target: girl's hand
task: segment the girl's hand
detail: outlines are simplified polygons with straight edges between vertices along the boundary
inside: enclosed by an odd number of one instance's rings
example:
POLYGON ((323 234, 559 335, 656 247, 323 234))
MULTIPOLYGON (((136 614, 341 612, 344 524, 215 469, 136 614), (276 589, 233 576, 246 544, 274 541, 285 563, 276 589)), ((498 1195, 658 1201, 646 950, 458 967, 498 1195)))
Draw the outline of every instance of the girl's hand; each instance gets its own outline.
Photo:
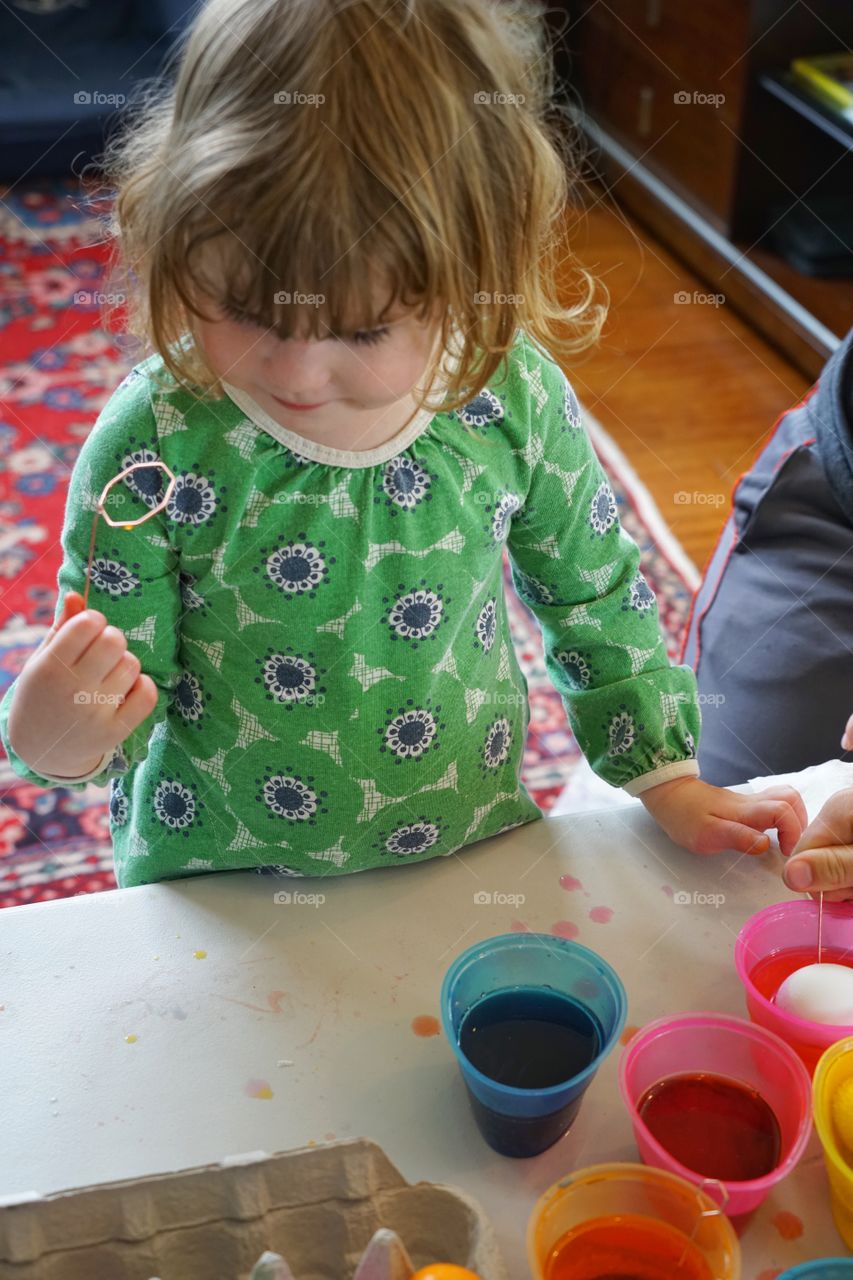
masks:
POLYGON ((664 830, 675 842, 697 854, 708 854, 729 850, 752 854, 764 853, 770 846, 770 839, 764 832, 775 828, 783 854, 791 854, 807 823, 807 813, 801 797, 795 789, 787 786, 772 787, 753 794, 742 794, 713 786, 693 777, 683 777, 661 784, 642 793, 639 798, 664 830))
POLYGON ((94 610, 84 609, 81 595, 70 591, 64 600, 61 615, 22 669, 11 705, 8 724, 9 742, 14 752, 35 772, 72 778, 92 771, 107 752, 111 752, 155 709, 158 689, 151 677, 141 674, 139 659, 127 650, 127 639, 117 627, 107 625, 104 615, 94 610))
POLYGON ((825 901, 853 901, 853 787, 836 792, 824 805, 813 822, 807 827, 793 851, 793 855, 784 868, 783 878, 787 886, 794 891, 814 893, 825 891, 825 901))

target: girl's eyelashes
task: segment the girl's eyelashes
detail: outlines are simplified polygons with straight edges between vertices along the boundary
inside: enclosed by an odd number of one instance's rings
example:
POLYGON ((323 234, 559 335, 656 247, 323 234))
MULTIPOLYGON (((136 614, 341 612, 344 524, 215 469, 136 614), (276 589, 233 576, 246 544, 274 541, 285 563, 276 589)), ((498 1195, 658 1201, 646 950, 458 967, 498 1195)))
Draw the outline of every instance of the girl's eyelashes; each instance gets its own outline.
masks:
POLYGON ((382 327, 369 331, 360 331, 352 335, 352 340, 358 344, 373 345, 382 341, 387 335, 389 331, 388 327, 382 327))
MULTIPOLYGON (((357 331, 351 335, 350 340, 357 345, 375 345, 382 341, 389 333, 389 327, 385 326, 367 331, 357 331)), ((228 305, 222 304, 220 308, 223 314, 236 323, 257 328, 268 328, 265 322, 251 317, 228 305)))

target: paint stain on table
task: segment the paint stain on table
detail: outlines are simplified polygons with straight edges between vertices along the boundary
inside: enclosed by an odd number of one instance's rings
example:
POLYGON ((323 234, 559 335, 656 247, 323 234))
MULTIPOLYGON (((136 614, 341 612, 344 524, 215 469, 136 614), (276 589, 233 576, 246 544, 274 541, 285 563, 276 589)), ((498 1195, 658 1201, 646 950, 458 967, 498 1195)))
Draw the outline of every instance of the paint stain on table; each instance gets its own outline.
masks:
POLYGON ((662 891, 669 899, 674 900, 674 890, 672 886, 668 884, 664 884, 660 886, 662 891))
POLYGON ((565 874, 560 877, 560 884, 563 889, 568 891, 583 890, 582 882, 577 878, 569 874, 565 874))
POLYGON ((639 1031, 641 1027, 631 1024, 627 1024, 620 1036, 620 1044, 624 1046, 628 1044, 639 1031))
POLYGON ((207 957, 207 952, 204 950, 197 950, 193 953, 195 959, 203 959, 207 957))
POLYGON ((271 1099, 275 1096, 267 1080, 253 1079, 246 1084, 244 1091, 248 1097, 265 1100, 271 1099))
POLYGON ((589 913, 589 918, 596 923, 605 924, 610 922, 614 913, 613 909, 607 906, 598 906, 591 909, 589 913))
POLYGON ((129 1034, 124 1037, 126 1043, 132 1044, 137 1042, 138 1038, 135 1034, 129 1034))
POLYGON ((411 1029, 417 1036, 425 1038, 440 1035, 440 1025, 437 1018, 431 1015, 418 1015, 411 1021, 411 1029))
POLYGON ((770 1268, 761 1271, 755 1278, 755 1280, 776 1280, 782 1274, 781 1270, 774 1268, 770 1268))
POLYGON ((577 925, 570 921, 566 920, 557 920, 551 927, 550 932, 554 935, 565 939, 572 940, 578 937, 579 929, 577 925))
POLYGON ((795 1214, 789 1211, 779 1211, 771 1221, 783 1240, 793 1240, 799 1238, 803 1233, 803 1224, 801 1219, 795 1214))
POLYGON ((510 927, 512 933, 526 933, 530 932, 529 927, 526 923, 520 920, 513 920, 510 927))

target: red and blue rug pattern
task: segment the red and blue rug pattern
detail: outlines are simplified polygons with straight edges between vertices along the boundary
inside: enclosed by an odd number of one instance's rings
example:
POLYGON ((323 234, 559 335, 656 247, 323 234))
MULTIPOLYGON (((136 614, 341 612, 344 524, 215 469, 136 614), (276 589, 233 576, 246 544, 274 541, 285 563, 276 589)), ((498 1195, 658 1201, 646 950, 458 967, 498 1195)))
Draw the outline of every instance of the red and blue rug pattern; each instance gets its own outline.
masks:
MULTIPOLYGON (((59 539, 69 476, 80 447, 102 407, 129 367, 120 335, 105 327, 103 302, 109 253, 100 206, 73 180, 57 179, 0 191, 0 328, 3 352, 0 377, 0 695, 8 687, 53 620, 61 549, 59 539)), ((37 788, 16 777, 4 756, 0 761, 0 908, 115 888, 105 788, 88 787, 84 792, 37 788)), ((561 700, 546 674, 540 633, 535 618, 515 593, 506 556, 504 570, 512 638, 529 687, 531 714, 521 779, 545 813, 570 781, 579 756, 561 700)), ((611 480, 623 524, 643 549, 642 569, 657 597, 670 652, 674 657, 691 596, 691 572, 629 466, 596 425, 593 436, 611 480)))

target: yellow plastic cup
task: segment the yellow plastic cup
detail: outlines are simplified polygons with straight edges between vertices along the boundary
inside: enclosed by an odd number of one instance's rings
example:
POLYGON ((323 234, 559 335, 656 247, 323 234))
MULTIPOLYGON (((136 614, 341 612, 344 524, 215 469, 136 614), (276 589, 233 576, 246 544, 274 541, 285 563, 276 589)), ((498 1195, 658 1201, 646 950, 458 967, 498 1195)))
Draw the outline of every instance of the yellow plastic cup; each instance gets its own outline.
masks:
POLYGON ((637 1163, 614 1163, 590 1166, 573 1172, 551 1186, 536 1203, 528 1223, 527 1240, 528 1265, 535 1280, 548 1280, 548 1262, 555 1245, 570 1231, 593 1221, 632 1218, 651 1219, 679 1231, 701 1256, 714 1280, 741 1280, 741 1254, 739 1242, 731 1223, 712 1196, 719 1195, 719 1184, 710 1184, 715 1189, 709 1194, 676 1173, 637 1163))
POLYGON ((833 1098, 838 1089, 853 1077, 853 1035, 840 1040, 825 1050, 818 1062, 813 1079, 812 1089, 813 1111, 815 1125, 822 1147, 830 1187, 833 1216, 838 1230, 848 1248, 853 1249, 853 1169, 843 1155, 843 1146, 833 1115, 833 1098))

